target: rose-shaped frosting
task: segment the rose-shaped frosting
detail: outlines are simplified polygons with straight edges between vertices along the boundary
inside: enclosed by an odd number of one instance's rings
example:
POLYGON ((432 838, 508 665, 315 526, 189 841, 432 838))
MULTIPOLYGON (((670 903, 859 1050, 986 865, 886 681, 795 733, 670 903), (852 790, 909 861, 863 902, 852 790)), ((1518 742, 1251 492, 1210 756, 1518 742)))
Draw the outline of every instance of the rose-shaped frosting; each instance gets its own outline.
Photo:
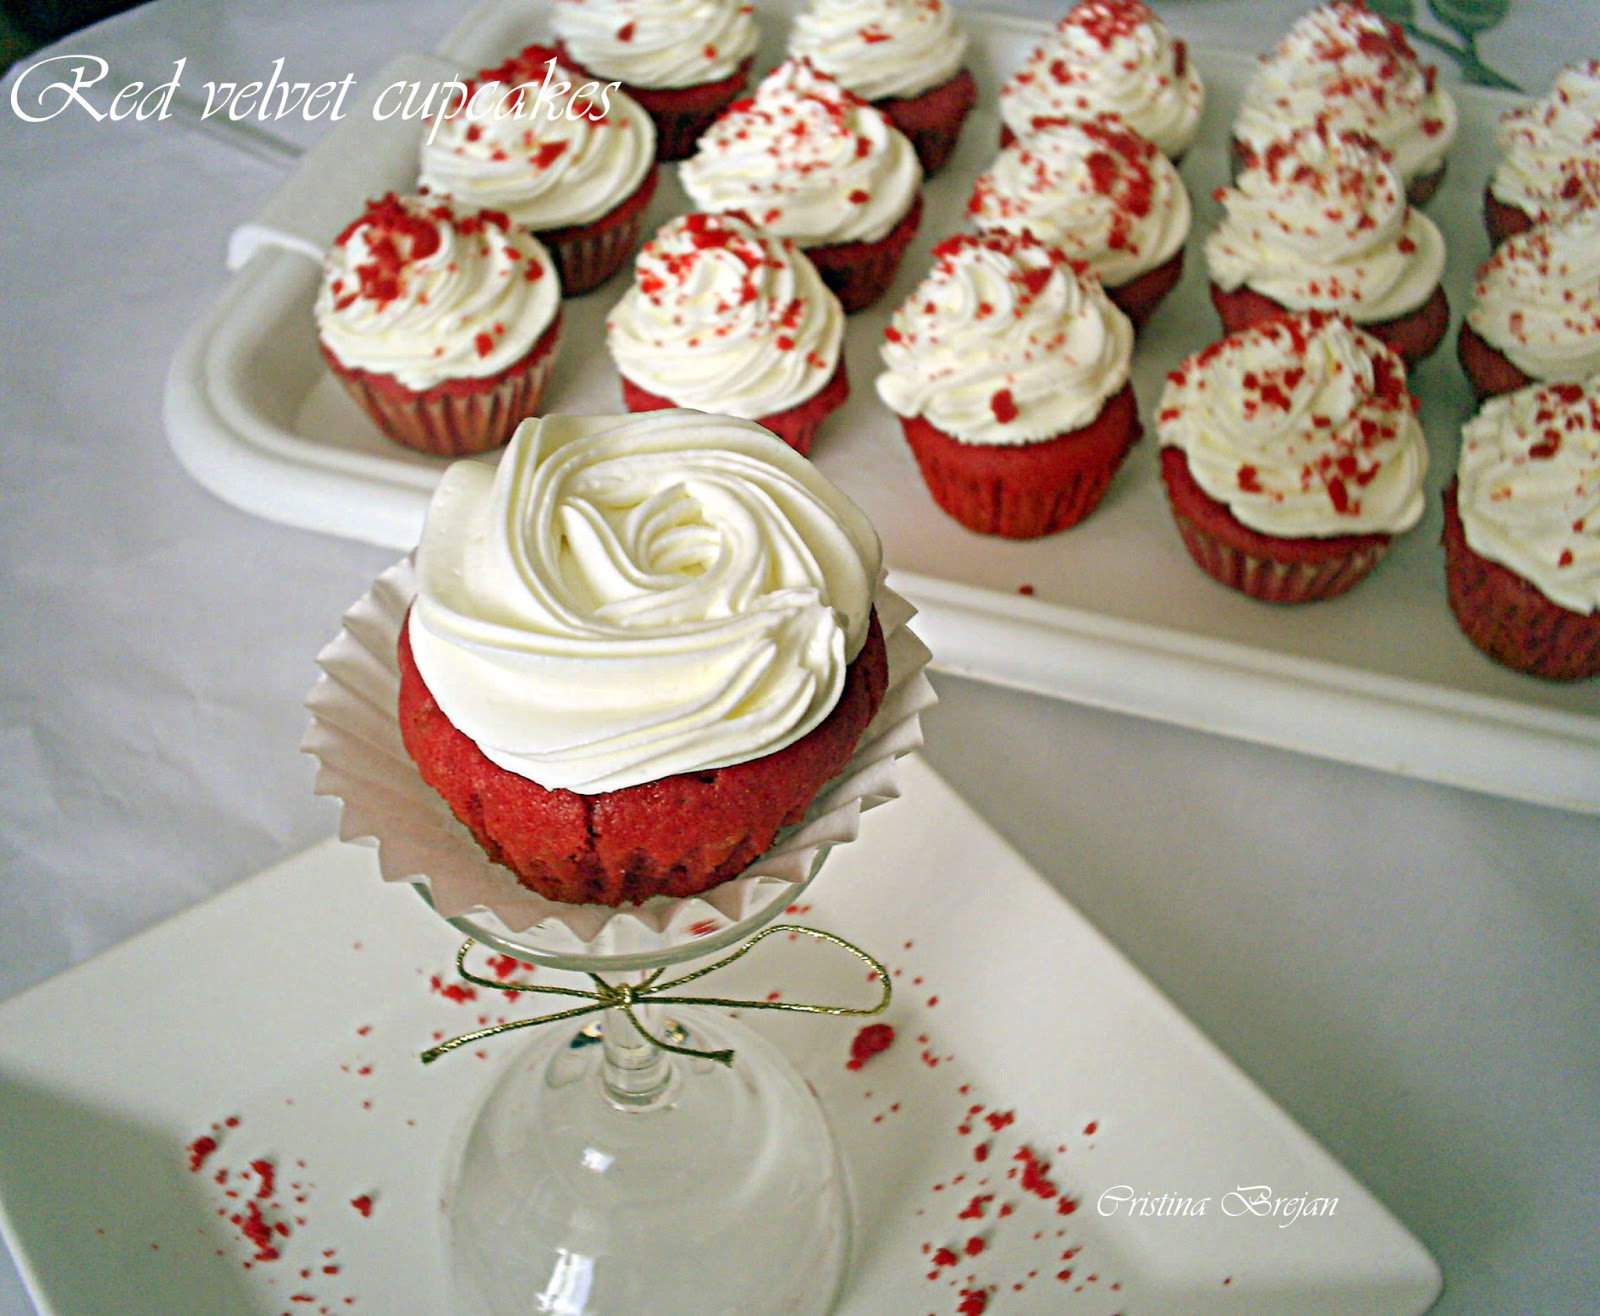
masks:
POLYGON ((607 318, 607 343, 621 374, 651 392, 683 406, 753 419, 774 415, 814 395, 829 381, 838 365, 845 317, 837 297, 823 283, 811 261, 788 240, 764 236, 741 216, 696 213, 667 222, 637 254, 634 282, 607 318))
POLYGON ((1059 250, 1024 234, 996 233, 950 237, 933 248, 930 272, 891 317, 880 353, 887 369, 875 382, 884 404, 901 416, 920 416, 959 441, 986 444, 1021 444, 1045 440, 1086 426, 1127 382, 1133 343, 1132 323, 1108 298, 1097 280, 1059 250))
POLYGON ((679 166, 679 179, 698 210, 713 212, 741 210, 766 233, 791 238, 803 247, 882 239, 912 206, 923 175, 910 141, 881 112, 803 59, 788 59, 766 76, 749 97, 736 102, 700 137, 696 152, 679 166))
POLYGON ((945 0, 879 0, 868 9, 857 0, 815 0, 795 17, 789 40, 789 54, 804 58, 868 101, 911 97, 949 80, 961 69, 969 40, 945 0))
POLYGON ((1174 256, 1184 244, 1193 217, 1188 193, 1174 165, 1155 146, 1111 115, 1095 118, 1042 121, 1028 136, 1017 138, 998 153, 989 169, 978 177, 968 203, 968 215, 981 231, 1029 232, 1088 264, 1107 287, 1116 288, 1174 256))
POLYGON ((1563 217, 1581 203, 1600 203, 1600 58, 1561 69, 1545 97, 1503 114, 1495 138, 1502 156, 1489 183, 1494 197, 1525 212, 1535 223, 1563 217))
POLYGON ((1414 525, 1423 513, 1428 450, 1400 357, 1344 317, 1312 311, 1267 321, 1232 335, 1190 357, 1168 377, 1155 421, 1161 446, 1182 449, 1194 480, 1248 528, 1278 537, 1293 538, 1400 532, 1414 525))
POLYGON ((1458 469, 1457 504, 1467 541, 1473 551, 1518 573, 1558 605, 1584 615, 1600 611, 1600 375, 1583 382, 1536 385, 1486 401, 1476 416, 1463 427, 1458 469))
POLYGON ((1251 150, 1260 150, 1290 127, 1324 120, 1335 129, 1367 134, 1388 151, 1403 183, 1441 168, 1458 126, 1454 100, 1436 81, 1436 69, 1421 63, 1399 26, 1366 8, 1359 0, 1337 0, 1300 17, 1272 53, 1263 60, 1246 87, 1233 128, 1235 137, 1251 150))
POLYGON ((727 79, 754 55, 760 38, 752 7, 746 0, 555 0, 551 18, 553 32, 577 62, 593 73, 637 88, 676 89, 727 79))
POLYGON ((560 306, 560 287, 546 251, 534 237, 512 225, 504 214, 458 209, 437 197, 387 195, 373 203, 339 235, 325 256, 323 278, 313 307, 321 342, 347 367, 391 375, 411 390, 422 391, 449 379, 490 377, 521 360, 550 325, 560 306))
POLYGON ((536 232, 588 223, 605 215, 637 190, 655 163, 655 127, 643 109, 620 89, 604 88, 555 60, 555 51, 532 45, 504 65, 481 71, 469 85, 470 98, 441 120, 430 122, 421 152, 420 181, 424 188, 471 205, 504 211, 516 222, 536 232))
POLYGON ((1565 221, 1535 227, 1504 241, 1479 269, 1467 321, 1482 338, 1533 380, 1582 380, 1600 370, 1600 205, 1579 210, 1565 221))
POLYGON ((806 460, 755 423, 680 409, 623 416, 550 416, 522 423, 499 462, 467 461, 448 467, 430 505, 416 559, 418 590, 408 630, 419 671, 445 715, 497 765, 544 785, 589 794, 753 759, 798 740, 832 712, 843 686, 846 667, 864 644, 880 562, 879 541, 864 516, 806 460))
POLYGON ((1036 119, 1114 113, 1171 158, 1181 155, 1195 139, 1204 103, 1204 86, 1183 41, 1174 39, 1162 21, 1140 0, 1080 0, 1057 24, 1051 35, 1000 88, 999 105, 1002 120, 1018 137, 1029 134, 1036 119))
POLYGON ((1436 225, 1407 202, 1404 189, 1381 149, 1368 140, 1316 123, 1273 141, 1240 173, 1233 186, 1218 190, 1225 217, 1206 239, 1205 252, 1212 280, 1229 292, 1244 285, 1291 309, 1319 308, 1344 310, 1358 324, 1389 320, 1420 307, 1436 290, 1444 269, 1447 245, 1436 225))

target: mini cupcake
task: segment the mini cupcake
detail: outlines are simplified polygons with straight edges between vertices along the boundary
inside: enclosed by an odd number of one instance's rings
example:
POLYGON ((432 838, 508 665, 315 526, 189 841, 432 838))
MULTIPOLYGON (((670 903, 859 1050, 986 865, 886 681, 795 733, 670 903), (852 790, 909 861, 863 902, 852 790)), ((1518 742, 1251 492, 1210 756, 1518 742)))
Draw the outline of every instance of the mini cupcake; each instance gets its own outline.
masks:
POLYGON ((1197 135, 1204 102, 1204 86, 1182 40, 1174 39, 1163 22, 1142 0, 1079 0, 999 91, 1003 145, 1031 132, 1036 121, 1115 114, 1172 160, 1180 160, 1197 135))
POLYGON ((848 396, 847 371, 842 353, 844 316, 837 298, 822 282, 811 262, 789 240, 764 236, 740 215, 694 213, 670 221, 639 251, 633 284, 607 318, 607 344, 620 374, 625 404, 632 412, 677 406, 757 420, 802 454, 808 452, 818 427, 848 396))
POLYGON ((419 771, 488 854, 527 887, 552 900, 614 906, 659 895, 690 896, 736 876, 771 846, 779 829, 800 819, 824 785, 846 765, 883 698, 888 676, 884 640, 873 605, 882 552, 869 522, 810 463, 754 423, 687 410, 628 416, 551 416, 520 428, 499 463, 461 462, 448 468, 430 505, 416 556, 417 595, 398 640, 400 736, 419 771))
POLYGON ((1458 360, 1479 399, 1521 389, 1534 382, 1583 380, 1600 370, 1600 204, 1577 211, 1565 221, 1537 226, 1505 240, 1478 270, 1472 304, 1458 333, 1458 360))
POLYGON ((1464 428, 1456 478, 1445 491, 1445 553, 1449 603, 1461 628, 1475 646, 1508 668, 1552 680, 1571 681, 1600 676, 1600 375, 1582 382, 1537 385, 1487 401, 1464 428))
POLYGON ((1216 191, 1225 216, 1204 243, 1213 301, 1227 333, 1288 309, 1338 310, 1397 351, 1410 366, 1434 351, 1448 329, 1449 309, 1441 284, 1447 245, 1435 224, 1409 203, 1384 151, 1369 140, 1319 124, 1299 129, 1268 144, 1230 186, 1216 191))
POLYGON ((1423 513, 1427 447, 1399 356, 1340 315, 1308 310, 1268 320, 1220 340, 1187 359, 1169 378, 1157 414, 1163 480, 1181 538, 1197 566, 1220 582, 1264 602, 1296 604, 1334 597, 1360 583, 1386 553, 1394 536, 1414 526, 1423 513))
POLYGON ((430 122, 421 153, 420 182, 425 189, 468 205, 500 210, 534 234, 549 250, 567 296, 587 292, 610 277, 635 250, 657 181, 654 125, 643 109, 625 93, 583 79, 585 75, 562 64, 553 48, 531 45, 503 65, 482 71, 468 86, 468 99, 446 116, 430 122))
POLYGON ((1497 243, 1536 224, 1562 219, 1584 204, 1600 204, 1600 58, 1563 68, 1544 97, 1503 114, 1495 137, 1501 157, 1485 189, 1484 220, 1492 242, 1497 243))
POLYGON ((961 126, 978 99, 975 77, 964 64, 969 39, 945 0, 879 0, 866 10, 855 0, 814 0, 796 16, 789 38, 789 55, 802 58, 884 112, 910 141, 927 176, 941 170, 958 141, 961 126))
POLYGON ((337 238, 327 254, 313 309, 323 358, 350 395, 386 435, 407 447, 444 456, 480 452, 506 443, 519 421, 536 414, 556 356, 560 330, 560 289, 548 255, 539 242, 499 213, 461 210, 438 198, 390 194, 374 201, 337 238))
POLYGON ((723 109, 745 90, 760 33, 747 0, 554 0, 551 23, 562 61, 603 82, 620 81, 622 91, 644 108, 655 124, 658 160, 675 161, 690 155, 699 136, 723 109))
POLYGON ((1322 121, 1335 131, 1353 131, 1370 137, 1387 151, 1413 205, 1421 205, 1434 193, 1445 172, 1446 155, 1458 129, 1454 100, 1438 83, 1434 66, 1422 64, 1399 26, 1369 9, 1361 0, 1337 0, 1311 11, 1296 22, 1274 51, 1263 59, 1245 89, 1233 128, 1233 148, 1244 166, 1289 128, 1322 121))
POLYGON ((892 317, 880 352, 887 370, 876 380, 879 396, 898 417, 929 492, 946 513, 975 532, 1016 539, 1036 538, 1076 525, 1095 509, 1141 429, 1129 374, 1134 332, 1126 316, 1112 304, 1093 275, 1058 249, 1025 234, 994 233, 951 237, 934 247, 931 270, 892 317))
POLYGON ((966 209, 979 231, 1029 232, 1086 264, 1097 275, 1112 300, 1140 327, 1180 279, 1192 215, 1189 195, 1174 165, 1154 145, 1111 115, 1096 118, 1039 120, 1030 132, 1002 149, 988 170, 977 178, 966 209))
POLYGON ((865 308, 886 293, 920 222, 922 170, 911 144, 887 116, 803 59, 787 59, 759 83, 752 97, 736 102, 703 136, 695 153, 680 166, 679 179, 697 209, 708 212, 740 211, 768 235, 791 239, 806 253, 848 314, 865 308))

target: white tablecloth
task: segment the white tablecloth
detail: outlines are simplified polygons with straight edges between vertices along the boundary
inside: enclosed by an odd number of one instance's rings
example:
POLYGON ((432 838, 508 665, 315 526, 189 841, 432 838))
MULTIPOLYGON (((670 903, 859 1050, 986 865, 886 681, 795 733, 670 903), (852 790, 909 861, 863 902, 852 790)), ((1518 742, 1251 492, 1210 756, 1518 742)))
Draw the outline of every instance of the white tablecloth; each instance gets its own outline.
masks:
MULTIPOLYGON (((928 719, 928 760, 1430 1248, 1447 1275, 1441 1313, 1592 1310, 1600 1289, 1600 882, 1600 819, 1525 806, 939 675, 942 704, 928 719)), ((183 472, 162 437, 162 377, 181 334, 223 287, 225 239, 274 189, 277 168, 171 122, 20 121, 0 104, 0 261, 6 292, 0 334, 0 998, 18 992, 330 834, 335 811, 310 793, 311 765, 297 751, 314 653, 393 551, 257 520, 211 497, 183 472)), ((103 54, 123 78, 164 78, 182 57, 192 79, 259 76, 281 54, 302 80, 360 78, 402 51, 430 49, 462 13, 446 0, 327 0, 314 6, 160 0, 63 42, 57 50, 103 54)), ((1600 53, 1597 6, 1518 2, 1481 48, 1488 63, 1535 89, 1566 59, 1600 53)), ((1259 50, 1306 7, 1290 0, 1197 0, 1162 7, 1178 33, 1211 44, 1259 50)), ((32 1311, 5 1257, 0 1256, 0 1313, 32 1311)), ((1053 18, 1058 6, 1013 4, 1011 11, 1053 18)))

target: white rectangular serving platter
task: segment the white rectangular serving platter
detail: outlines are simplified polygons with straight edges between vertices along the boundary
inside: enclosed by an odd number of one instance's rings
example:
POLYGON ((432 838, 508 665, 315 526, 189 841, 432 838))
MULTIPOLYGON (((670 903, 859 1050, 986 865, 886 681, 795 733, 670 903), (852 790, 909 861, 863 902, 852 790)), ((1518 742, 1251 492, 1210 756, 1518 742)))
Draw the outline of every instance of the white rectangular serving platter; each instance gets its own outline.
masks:
MULTIPOLYGON (((902 761, 903 798, 865 817, 860 840, 836 849, 791 919, 839 934, 877 956, 892 973, 894 1045, 854 1072, 845 1065, 859 1021, 741 1010, 781 1048, 815 1089, 839 1141, 855 1191, 856 1249, 841 1313, 956 1312, 964 1290, 987 1290, 995 1312, 1413 1314, 1431 1307, 1443 1283, 1435 1261, 1400 1223, 1271 1102, 917 758, 902 761), (1018 1174, 1023 1146, 1039 1156, 1060 1197, 1027 1190, 1018 1174), (1161 1200, 1190 1202, 1190 1214, 1161 1213, 1161 1200)), ((371 849, 327 841, 0 1007, 0 1226, 42 1316, 449 1311, 438 1235, 448 1147, 487 1086, 530 1035, 513 1033, 423 1067, 418 1052, 487 1018, 522 1017, 552 1006, 447 998, 459 938, 406 887, 383 884, 371 849), (276 1167, 263 1219, 288 1224, 277 1261, 252 1261, 255 1249, 231 1221, 262 1187, 256 1160, 276 1167), (213 1133, 221 1145, 193 1171, 189 1148, 213 1133)), ((702 986, 719 997, 867 1004, 873 994, 856 961, 814 943, 776 937, 702 986)))
MULTIPOLYGON (((1211 192, 1225 179, 1228 123, 1253 61, 1237 53, 1195 51, 1209 94, 1201 135, 1182 167, 1196 205, 1185 279, 1140 338, 1133 376, 1148 430, 1098 510, 1076 529, 1021 544, 974 535, 940 513, 926 493, 894 419, 876 398, 877 349, 888 313, 920 278, 931 242, 962 228, 969 185, 997 149, 996 89, 1048 30, 1042 23, 964 10, 982 97, 950 166, 927 186, 923 227, 886 302, 851 319, 846 350, 853 397, 825 426, 812 455, 865 509, 882 533, 895 586, 921 609, 920 629, 944 670, 1359 765, 1583 812, 1600 812, 1600 681, 1562 686, 1511 673, 1478 653, 1459 632, 1445 602, 1438 494, 1456 460, 1459 429, 1473 405, 1454 358, 1454 332, 1413 377, 1432 451, 1428 513, 1367 582, 1344 598, 1291 610, 1258 603, 1210 581, 1188 560, 1165 505, 1149 423, 1168 369, 1218 335, 1199 245, 1220 214, 1211 192)), ((472 12, 433 54, 402 57, 362 88, 368 100, 304 156, 260 216, 234 234, 229 259, 239 273, 187 337, 171 365, 164 406, 173 449, 197 479, 225 499, 268 518, 405 549, 413 546, 441 463, 388 444, 345 397, 318 357, 310 309, 319 274, 315 257, 372 193, 413 186, 420 124, 374 120, 371 103, 393 82, 430 83, 492 62, 545 32, 542 0, 494 0, 472 12)), ((1478 216, 1481 190, 1494 162, 1493 129, 1508 95, 1458 87, 1461 127, 1444 187, 1428 209, 1451 243, 1445 286, 1458 324, 1487 244, 1478 216)), ((599 291, 566 303, 568 334, 546 403, 548 411, 621 411, 617 377, 604 348, 603 317, 626 285, 622 273, 599 291)), ((789 9, 763 5, 765 69, 780 55, 789 9)), ((687 207, 670 167, 649 216, 651 225, 687 207)))

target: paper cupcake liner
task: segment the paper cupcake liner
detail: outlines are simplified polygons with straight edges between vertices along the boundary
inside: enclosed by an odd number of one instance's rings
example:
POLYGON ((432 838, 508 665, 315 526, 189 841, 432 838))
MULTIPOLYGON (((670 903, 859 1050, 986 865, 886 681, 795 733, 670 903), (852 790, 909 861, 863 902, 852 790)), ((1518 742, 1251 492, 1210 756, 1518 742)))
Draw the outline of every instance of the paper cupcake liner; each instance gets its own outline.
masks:
POLYGON ((341 631, 316 658, 321 674, 305 700, 312 717, 301 748, 318 760, 315 791, 341 800, 340 838, 376 842, 381 876, 385 881, 423 884, 435 909, 446 919, 484 914, 515 934, 550 922, 580 948, 590 946, 615 922, 634 925, 617 931, 622 940, 710 923, 740 922, 810 877, 822 850, 855 838, 862 812, 899 794, 896 759, 922 745, 920 714, 936 700, 925 673, 929 652, 908 626, 915 609, 881 583, 874 601, 888 648, 890 686, 846 769, 822 791, 803 820, 740 876, 696 897, 658 897, 636 906, 573 905, 549 900, 520 885, 510 871, 492 862, 436 793, 423 782, 402 742, 396 716, 399 681, 396 647, 400 627, 416 591, 410 557, 389 568, 345 615, 341 631))
POLYGON ((534 234, 546 247, 557 270, 564 296, 576 296, 593 290, 612 276, 629 258, 641 239, 645 212, 655 192, 659 174, 658 167, 653 164, 639 188, 610 212, 592 223, 540 231, 534 234))
POLYGON ((881 298, 893 282, 906 251, 919 227, 923 204, 919 191, 907 212, 884 237, 874 242, 850 242, 812 246, 804 249, 828 287, 834 292, 847 315, 866 308, 881 298))
POLYGON ((946 81, 914 96, 882 98, 874 103, 910 141, 926 176, 930 177, 941 170, 954 150, 965 120, 977 101, 976 81, 970 71, 963 68, 946 81))
POLYGON ((1197 565, 1214 579, 1261 601, 1282 604, 1298 604, 1328 599, 1348 591, 1368 575, 1386 553, 1387 545, 1368 545, 1345 556, 1318 561, 1284 561, 1246 553, 1208 534, 1179 512, 1174 514, 1175 522, 1187 550, 1197 565))

